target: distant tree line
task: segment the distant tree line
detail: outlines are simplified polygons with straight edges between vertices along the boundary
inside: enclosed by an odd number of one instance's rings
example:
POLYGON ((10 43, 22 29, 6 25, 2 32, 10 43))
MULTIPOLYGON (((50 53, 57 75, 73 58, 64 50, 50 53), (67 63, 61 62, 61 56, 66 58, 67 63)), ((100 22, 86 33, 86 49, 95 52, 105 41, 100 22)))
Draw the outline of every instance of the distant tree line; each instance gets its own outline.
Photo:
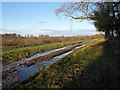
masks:
POLYGON ((23 36, 19 34, 13 33, 15 34, 2 34, 2 45, 5 46, 19 46, 17 47, 22 46, 26 46, 39 45, 48 43, 61 42, 71 41, 78 40, 88 40, 96 38, 103 38, 103 35, 99 35, 98 33, 98 35, 86 36, 57 36, 53 37, 55 36, 43 35, 39 35, 38 37, 31 35, 27 35, 23 36))

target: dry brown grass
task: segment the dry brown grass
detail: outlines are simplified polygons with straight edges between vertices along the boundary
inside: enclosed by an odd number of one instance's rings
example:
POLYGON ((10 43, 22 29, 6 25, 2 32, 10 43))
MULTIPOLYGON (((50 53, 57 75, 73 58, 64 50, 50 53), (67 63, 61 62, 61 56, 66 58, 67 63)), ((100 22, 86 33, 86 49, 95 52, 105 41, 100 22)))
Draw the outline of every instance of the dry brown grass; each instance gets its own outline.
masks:
POLYGON ((71 36, 67 37, 63 36, 52 37, 54 36, 51 37, 47 35, 42 35, 38 37, 31 36, 27 37, 19 37, 21 36, 17 37, 19 36, 15 34, 3 34, 2 37, 2 45, 5 46, 19 46, 17 47, 21 46, 19 47, 24 46, 26 46, 39 45, 48 43, 59 42, 73 41, 76 40, 86 40, 98 38, 103 38, 103 36, 102 35, 98 35, 86 36, 71 36))

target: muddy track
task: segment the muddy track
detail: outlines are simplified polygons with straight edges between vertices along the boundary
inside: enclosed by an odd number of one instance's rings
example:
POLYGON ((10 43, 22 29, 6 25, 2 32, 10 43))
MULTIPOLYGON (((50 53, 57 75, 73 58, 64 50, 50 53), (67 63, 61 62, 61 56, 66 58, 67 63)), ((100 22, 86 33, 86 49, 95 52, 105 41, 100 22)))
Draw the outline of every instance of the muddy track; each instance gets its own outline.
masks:
POLYGON ((72 45, 61 50, 59 50, 55 52, 53 52, 49 54, 38 57, 23 63, 18 63, 18 65, 17 66, 4 71, 3 72, 3 78, 2 76, 3 80, 3 87, 5 83, 6 84, 5 87, 15 83, 16 82, 21 82, 22 79, 22 82, 32 76, 39 71, 41 67, 45 67, 52 64, 61 58, 64 58, 62 57, 66 56, 79 48, 82 47, 87 43, 89 42, 82 42, 84 43, 80 43, 72 45), (26 73, 28 74, 25 74, 26 73))
POLYGON ((44 61, 52 59, 54 57, 62 54, 70 51, 74 48, 80 46, 80 44, 77 45, 71 46, 62 50, 57 51, 49 54, 47 55, 41 56, 31 60, 23 64, 18 64, 18 66, 23 65, 27 66, 27 67, 40 62, 46 60, 44 61))

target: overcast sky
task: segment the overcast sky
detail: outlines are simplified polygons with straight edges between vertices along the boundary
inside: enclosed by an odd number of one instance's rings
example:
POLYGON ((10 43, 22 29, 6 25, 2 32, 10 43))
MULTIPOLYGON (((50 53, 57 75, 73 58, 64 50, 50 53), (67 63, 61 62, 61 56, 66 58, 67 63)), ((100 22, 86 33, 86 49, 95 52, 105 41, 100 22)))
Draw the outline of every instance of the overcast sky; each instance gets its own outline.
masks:
POLYGON ((74 20, 71 21, 70 19, 66 17, 61 15, 62 16, 57 17, 55 13, 55 10, 59 7, 60 7, 62 3, 60 2, 3 2, 2 5, 2 32, 0 33, 15 33, 24 35, 28 34, 32 34, 36 36, 37 36, 41 34, 46 34, 52 36, 59 36, 63 35, 67 36, 80 35, 88 35, 95 34, 97 33, 93 24, 92 21, 85 21, 81 22, 74 20), (71 28, 72 25, 72 30, 71 28))

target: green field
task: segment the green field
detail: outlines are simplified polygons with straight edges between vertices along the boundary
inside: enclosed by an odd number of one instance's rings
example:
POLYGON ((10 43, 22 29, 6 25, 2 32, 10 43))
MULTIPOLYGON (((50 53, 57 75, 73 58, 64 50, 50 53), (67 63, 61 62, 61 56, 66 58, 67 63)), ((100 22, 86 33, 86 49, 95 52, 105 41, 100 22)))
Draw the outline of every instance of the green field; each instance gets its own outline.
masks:
MULTIPOLYGON (((43 45, 33 46, 23 47, 15 48, 14 46, 14 49, 10 49, 10 47, 8 47, 4 48, 6 47, 3 47, 3 50, 2 54, 3 60, 2 59, 3 64, 7 64, 14 61, 26 58, 27 57, 29 57, 37 53, 47 51, 58 48, 63 47, 68 45, 73 44, 80 42, 83 42, 83 40, 76 40, 76 41, 62 42, 52 43, 43 45), (5 49, 7 48, 8 48, 9 49, 5 49)), ((13 48, 12 46, 11 48, 13 48)))
POLYGON ((110 54, 112 53, 107 52, 104 48, 105 41, 101 41, 97 42, 95 40, 95 42, 80 49, 72 53, 64 58, 60 60, 54 64, 48 67, 43 69, 36 74, 38 74, 37 76, 26 81, 17 85, 16 88, 29 88, 27 87, 34 88, 117 88, 119 87, 120 79, 119 80, 120 73, 118 69, 120 64, 120 62, 118 62, 118 58, 110 54))

